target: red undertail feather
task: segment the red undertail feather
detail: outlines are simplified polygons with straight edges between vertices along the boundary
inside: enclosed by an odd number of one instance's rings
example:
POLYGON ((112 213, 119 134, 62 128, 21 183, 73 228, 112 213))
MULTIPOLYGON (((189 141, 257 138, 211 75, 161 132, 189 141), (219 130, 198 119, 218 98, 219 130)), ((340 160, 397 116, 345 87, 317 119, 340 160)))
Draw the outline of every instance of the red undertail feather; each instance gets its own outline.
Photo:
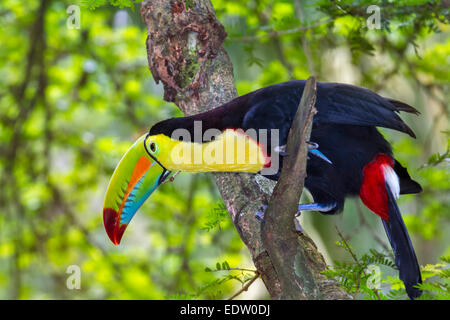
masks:
POLYGON ((398 179, 393 170, 394 160, 386 154, 378 154, 373 160, 364 167, 363 172, 363 180, 360 191, 360 197, 362 201, 368 208, 379 216, 385 221, 389 221, 388 204, 388 198, 386 190, 386 183, 392 185, 391 189, 393 189, 394 196, 396 197, 395 184, 399 190, 398 179))

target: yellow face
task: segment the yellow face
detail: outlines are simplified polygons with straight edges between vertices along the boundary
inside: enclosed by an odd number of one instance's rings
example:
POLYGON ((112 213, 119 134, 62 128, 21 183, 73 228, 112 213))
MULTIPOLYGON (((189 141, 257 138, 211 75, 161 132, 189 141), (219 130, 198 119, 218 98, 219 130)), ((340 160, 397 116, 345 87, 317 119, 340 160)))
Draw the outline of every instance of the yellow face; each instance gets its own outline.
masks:
POLYGON ((219 134, 214 141, 203 143, 197 143, 178 141, 161 134, 153 136, 142 136, 134 143, 120 161, 112 177, 105 196, 103 211, 103 218, 106 232, 113 243, 117 245, 121 241, 124 231, 139 208, 155 189, 160 185, 166 170, 173 171, 202 172, 258 172, 262 170, 268 160, 260 146, 242 131, 229 129, 219 134))
POLYGON ((255 173, 260 171, 268 164, 269 160, 265 153, 257 142, 240 130, 227 129, 214 140, 210 142, 197 143, 174 140, 162 134, 148 137, 146 142, 148 151, 160 161, 168 170, 173 171, 200 172, 251 172, 255 173))

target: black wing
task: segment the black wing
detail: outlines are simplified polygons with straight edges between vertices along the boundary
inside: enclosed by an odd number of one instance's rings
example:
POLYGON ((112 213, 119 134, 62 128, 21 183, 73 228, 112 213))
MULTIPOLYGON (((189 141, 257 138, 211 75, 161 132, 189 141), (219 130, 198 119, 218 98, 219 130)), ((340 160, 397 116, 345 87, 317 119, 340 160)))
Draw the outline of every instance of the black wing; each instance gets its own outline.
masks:
POLYGON ((364 88, 346 84, 332 83, 319 83, 318 86, 316 107, 318 111, 316 117, 318 121, 322 122, 368 126, 377 126, 384 127, 404 132, 415 138, 414 132, 401 120, 397 113, 401 111, 418 114, 416 109, 402 102, 396 100, 385 98, 370 90, 364 88))
MULTIPOLYGON (((193 131, 193 121, 202 121, 202 129, 215 128, 221 130, 228 128, 257 129, 272 129, 276 128, 280 130, 281 145, 285 144, 288 133, 300 101, 306 81, 302 80, 294 80, 266 87, 239 97, 221 106, 206 112, 183 118, 174 118, 163 121, 152 127, 151 134, 163 133, 169 136, 174 129, 183 128, 193 131)), ((402 102, 382 97, 374 92, 364 88, 346 84, 317 82, 317 91, 316 108, 318 112, 314 118, 314 124, 326 123, 365 126, 379 126, 401 131, 415 137, 414 133, 402 120, 397 114, 401 111, 418 114, 416 109, 402 102)))
MULTIPOLYGON (((317 123, 326 123, 384 127, 404 132, 415 138, 415 133, 401 120, 397 113, 401 111, 418 114, 416 109, 402 102, 396 100, 385 98, 372 91, 364 88, 346 84, 317 82, 317 91, 316 108, 318 112, 313 119, 317 123)), ((297 109, 305 84, 305 80, 295 80, 263 88, 247 95, 251 98, 245 100, 247 104, 244 108, 246 112, 242 126, 244 128, 276 128, 281 129, 283 133, 290 128, 291 123, 297 109)))

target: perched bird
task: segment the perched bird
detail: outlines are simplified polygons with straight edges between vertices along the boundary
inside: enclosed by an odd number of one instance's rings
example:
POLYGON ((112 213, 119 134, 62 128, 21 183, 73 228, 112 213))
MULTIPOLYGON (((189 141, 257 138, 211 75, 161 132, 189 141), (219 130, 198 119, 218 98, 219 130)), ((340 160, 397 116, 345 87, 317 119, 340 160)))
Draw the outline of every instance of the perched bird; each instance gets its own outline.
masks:
MULTIPOLYGON (((201 172, 246 172, 259 173, 270 179, 277 180, 281 171, 288 134, 305 86, 305 80, 295 80, 266 87, 242 96, 212 110, 192 116, 168 119, 155 124, 146 135, 139 138, 123 157, 114 172, 107 190, 104 203, 103 216, 106 231, 113 244, 119 244, 125 229, 138 209, 154 190, 174 171, 201 172)), ((314 203, 299 205, 299 210, 313 210, 328 214, 333 214, 343 210, 345 198, 359 195, 363 203, 372 211, 380 217, 395 255, 395 262, 399 270, 400 279, 404 282, 408 296, 412 299, 420 296, 421 291, 414 286, 422 282, 416 255, 395 199, 401 194, 417 193, 422 190, 420 185, 411 179, 406 169, 394 158, 391 146, 375 127, 383 127, 400 131, 415 137, 413 132, 398 115, 400 111, 417 114, 417 110, 403 102, 383 97, 367 89, 347 84, 318 82, 315 107, 318 111, 313 120, 305 186, 313 197, 314 203)))

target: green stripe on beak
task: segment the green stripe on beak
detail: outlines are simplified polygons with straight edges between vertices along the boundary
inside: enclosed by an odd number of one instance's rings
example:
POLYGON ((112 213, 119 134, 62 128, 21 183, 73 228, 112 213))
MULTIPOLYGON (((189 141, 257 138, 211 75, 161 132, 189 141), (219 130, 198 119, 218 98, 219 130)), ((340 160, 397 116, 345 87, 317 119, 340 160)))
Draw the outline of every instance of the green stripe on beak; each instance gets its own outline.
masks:
POLYGON ((105 196, 103 208, 103 220, 106 231, 110 239, 115 245, 119 244, 127 226, 137 211, 154 190, 155 190, 162 180, 161 178, 166 171, 156 161, 149 156, 144 147, 145 134, 135 142, 121 159, 112 176, 105 196))

